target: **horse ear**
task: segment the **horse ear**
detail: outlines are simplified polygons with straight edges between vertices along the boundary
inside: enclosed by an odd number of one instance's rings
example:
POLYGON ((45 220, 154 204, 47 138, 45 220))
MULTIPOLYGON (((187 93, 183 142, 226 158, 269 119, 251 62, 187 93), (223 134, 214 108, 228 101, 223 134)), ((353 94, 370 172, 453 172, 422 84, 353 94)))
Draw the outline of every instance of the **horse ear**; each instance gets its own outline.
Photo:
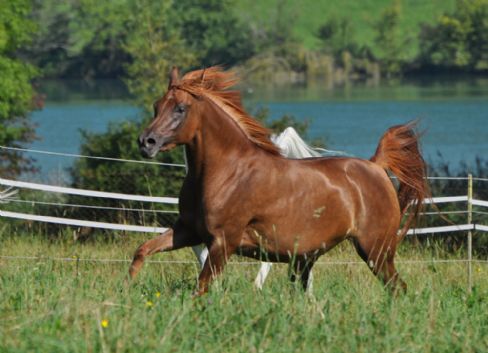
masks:
POLYGON ((173 67, 170 74, 170 79, 169 86, 176 85, 179 81, 179 71, 177 67, 175 66, 173 66, 173 67))

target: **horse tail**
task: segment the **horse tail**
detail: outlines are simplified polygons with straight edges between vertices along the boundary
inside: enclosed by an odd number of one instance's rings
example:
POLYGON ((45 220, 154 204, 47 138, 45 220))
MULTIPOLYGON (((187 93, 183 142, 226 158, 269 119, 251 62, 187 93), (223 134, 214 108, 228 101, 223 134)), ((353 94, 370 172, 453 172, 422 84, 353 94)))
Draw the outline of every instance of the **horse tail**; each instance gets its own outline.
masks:
POLYGON ((430 197, 430 193, 426 178, 426 165, 419 148, 419 135, 416 131, 417 121, 412 121, 406 124, 394 126, 388 129, 382 137, 375 153, 371 160, 386 170, 391 172, 399 179, 399 187, 397 192, 402 218, 408 210, 411 209, 402 229, 399 234, 400 238, 404 236, 412 225, 416 223, 424 205, 424 199, 430 197))

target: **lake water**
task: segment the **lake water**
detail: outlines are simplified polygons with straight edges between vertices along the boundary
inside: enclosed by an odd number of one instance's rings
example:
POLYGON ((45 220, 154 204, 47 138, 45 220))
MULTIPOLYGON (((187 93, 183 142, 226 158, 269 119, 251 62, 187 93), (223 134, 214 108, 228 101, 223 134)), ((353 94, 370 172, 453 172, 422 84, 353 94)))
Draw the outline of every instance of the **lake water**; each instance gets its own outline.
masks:
MULTIPOLYGON (((247 84, 242 87, 245 105, 252 111, 258 107, 268 107, 272 117, 277 118, 285 114, 293 115, 300 119, 310 121, 310 137, 324 137, 329 148, 343 151, 359 157, 369 158, 374 152, 379 139, 388 127, 414 119, 421 118, 421 128, 425 130, 422 147, 427 160, 435 163, 440 160, 439 154, 455 169, 461 161, 472 164, 477 156, 488 159, 488 78, 473 79, 406 81, 380 85, 363 84, 332 88, 324 84, 302 86, 256 87, 247 84)), ((105 81, 88 84, 65 81, 44 83, 41 89, 47 96, 44 109, 33 113, 32 118, 37 125, 37 132, 41 139, 31 144, 32 148, 57 152, 78 153, 80 144, 80 128, 92 132, 104 132, 109 123, 116 123, 125 119, 138 119, 138 109, 131 104, 125 91, 120 83, 105 81)), ((42 176, 60 172, 73 162, 70 158, 37 155, 34 156, 42 166, 42 176)))

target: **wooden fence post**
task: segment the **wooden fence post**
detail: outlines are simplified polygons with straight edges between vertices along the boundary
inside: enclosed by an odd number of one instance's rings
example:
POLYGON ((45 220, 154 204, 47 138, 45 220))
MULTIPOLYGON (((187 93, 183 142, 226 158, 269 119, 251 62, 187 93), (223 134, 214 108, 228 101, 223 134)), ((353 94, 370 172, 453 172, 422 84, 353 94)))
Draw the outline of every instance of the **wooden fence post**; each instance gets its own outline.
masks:
MULTIPOLYGON (((467 261, 468 289, 468 293, 469 295, 472 291, 473 282, 472 277, 472 231, 468 229, 467 249, 468 263, 467 261)), ((468 201, 467 205, 468 209, 468 224, 473 224, 472 213, 473 186, 472 174, 468 174, 468 201)))

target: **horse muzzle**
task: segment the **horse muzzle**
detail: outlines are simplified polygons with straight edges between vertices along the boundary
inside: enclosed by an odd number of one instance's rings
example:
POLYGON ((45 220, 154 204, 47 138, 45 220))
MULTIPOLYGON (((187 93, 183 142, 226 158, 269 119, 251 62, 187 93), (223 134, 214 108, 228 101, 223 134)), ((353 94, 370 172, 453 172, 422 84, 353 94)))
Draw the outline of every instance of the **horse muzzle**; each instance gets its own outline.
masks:
POLYGON ((140 150, 141 154, 146 158, 154 158, 156 155, 163 147, 168 141, 168 138, 163 136, 157 135, 152 132, 148 132, 144 131, 138 138, 138 143, 140 150))

